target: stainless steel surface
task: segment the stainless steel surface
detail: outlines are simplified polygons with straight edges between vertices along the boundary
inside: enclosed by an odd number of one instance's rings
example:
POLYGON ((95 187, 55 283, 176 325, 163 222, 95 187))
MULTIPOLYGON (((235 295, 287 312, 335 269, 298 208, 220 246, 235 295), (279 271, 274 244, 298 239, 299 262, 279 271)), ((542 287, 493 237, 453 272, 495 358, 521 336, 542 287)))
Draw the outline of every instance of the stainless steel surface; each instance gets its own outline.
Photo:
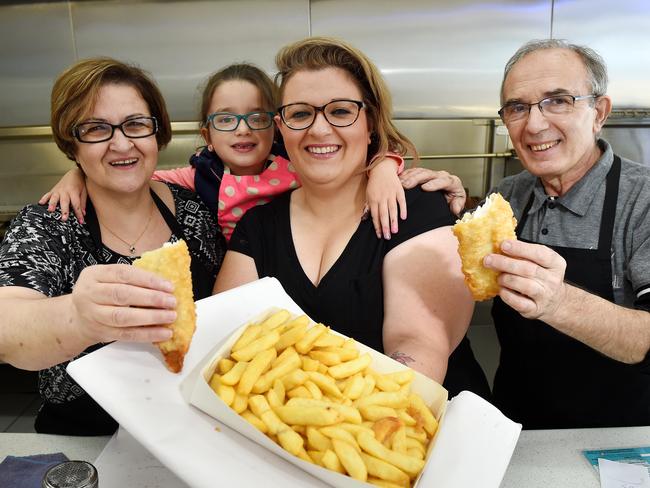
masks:
POLYGON ((615 108, 630 107, 650 107, 650 93, 647 88, 650 77, 650 38, 648 34, 650 23, 650 2, 643 0, 583 0, 561 1, 555 0, 554 5, 553 28, 553 37, 568 39, 576 43, 588 45, 598 51, 607 62, 610 80, 608 92, 612 96, 615 108))
POLYGON ((37 125, 49 123, 49 114, 50 94, 53 78, 75 60, 67 2, 0 6, 0 126, 37 125))
POLYGON ((333 35, 348 40, 369 55, 382 71, 392 91, 396 116, 403 118, 496 117, 499 101, 498 93, 504 64, 511 54, 524 42, 532 38, 548 37, 550 32, 551 0, 504 0, 493 2, 481 0, 410 0, 397 2, 392 0, 359 1, 341 0, 311 0, 312 35, 333 35))

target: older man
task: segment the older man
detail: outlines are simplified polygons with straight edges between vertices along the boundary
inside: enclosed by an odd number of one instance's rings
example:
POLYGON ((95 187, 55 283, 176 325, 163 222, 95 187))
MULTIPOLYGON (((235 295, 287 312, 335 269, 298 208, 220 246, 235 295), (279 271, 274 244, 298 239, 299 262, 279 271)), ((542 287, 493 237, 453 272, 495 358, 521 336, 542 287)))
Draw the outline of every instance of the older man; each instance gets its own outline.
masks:
POLYGON ((507 415, 529 428, 551 428, 650 425, 650 222, 650 169, 615 155, 609 144, 597 136, 613 106, 606 93, 607 75, 603 60, 591 49, 556 40, 527 42, 507 63, 502 84, 500 114, 526 171, 503 180, 496 189, 511 203, 519 223, 517 229, 518 240, 503 242, 503 255, 492 254, 485 258, 485 265, 501 272, 499 297, 494 300, 493 315, 502 351, 494 383, 494 401, 507 415))

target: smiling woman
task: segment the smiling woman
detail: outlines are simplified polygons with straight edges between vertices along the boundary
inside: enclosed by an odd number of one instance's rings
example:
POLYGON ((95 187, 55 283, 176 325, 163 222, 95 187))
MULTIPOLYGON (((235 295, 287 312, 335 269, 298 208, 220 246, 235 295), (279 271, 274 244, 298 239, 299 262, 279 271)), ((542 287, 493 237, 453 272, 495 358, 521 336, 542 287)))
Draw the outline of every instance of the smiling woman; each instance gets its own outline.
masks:
MULTIPOLYGON (((442 383, 447 371, 448 357, 464 336, 473 310, 473 303, 461 274, 456 241, 449 227, 454 221, 441 192, 427 193, 418 188, 406 191, 408 217, 391 239, 378 240, 364 211, 367 180, 365 173, 373 155, 388 150, 403 154, 414 149, 412 144, 396 130, 391 120, 390 96, 381 75, 365 55, 341 41, 325 38, 310 38, 285 47, 276 57, 282 105, 276 118, 288 152, 302 183, 302 187, 246 214, 234 233, 214 290, 219 292, 264 276, 275 276, 294 300, 310 317, 397 359, 442 383)), ((464 363, 466 380, 448 386, 452 395, 463 389, 485 391, 487 382, 472 356, 473 364, 464 363)))
POLYGON ((52 90, 52 129, 57 146, 80 167, 85 176, 88 199, 85 219, 71 218, 63 222, 60 209, 50 214, 45 207, 31 205, 24 208, 13 222, 0 248, 0 305, 5 311, 0 329, 0 358, 22 369, 39 369, 39 389, 44 402, 35 424, 37 432, 92 435, 112 433, 118 425, 64 371, 68 361, 112 341, 156 342, 168 339, 171 331, 159 325, 174 322, 176 305, 170 284, 150 273, 127 265, 143 252, 159 248, 165 243, 185 239, 190 251, 195 300, 209 295, 223 255, 222 243, 213 216, 194 193, 174 185, 150 181, 158 160, 158 153, 171 139, 171 129, 163 98, 155 84, 141 69, 107 58, 96 58, 77 63, 59 76, 52 90))

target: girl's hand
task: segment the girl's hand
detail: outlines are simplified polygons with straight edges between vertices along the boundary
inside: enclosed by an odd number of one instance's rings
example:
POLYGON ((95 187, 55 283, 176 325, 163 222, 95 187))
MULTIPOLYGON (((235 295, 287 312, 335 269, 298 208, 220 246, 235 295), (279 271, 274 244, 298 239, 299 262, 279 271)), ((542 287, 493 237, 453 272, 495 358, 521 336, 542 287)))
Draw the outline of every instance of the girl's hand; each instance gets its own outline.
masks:
POLYGON ((400 218, 407 219, 407 209, 404 190, 397 174, 397 168, 395 160, 389 157, 382 160, 369 171, 367 190, 367 204, 372 216, 373 224, 378 238, 390 239, 392 233, 398 233, 398 206, 400 218))
POLYGON ((58 204, 60 205, 63 222, 67 220, 71 206, 78 221, 83 224, 87 197, 87 193, 84 176, 82 172, 79 168, 74 168, 66 173, 52 189, 41 197, 38 203, 43 205, 47 203, 49 212, 53 212, 58 204))
POLYGON ((170 339, 172 331, 159 325, 173 323, 176 319, 176 300, 172 292, 172 284, 147 271, 123 264, 90 266, 82 270, 72 292, 72 324, 85 343, 93 344, 118 340, 136 342, 156 342, 170 339))
POLYGON ((448 204, 453 214, 458 215, 464 208, 466 200, 466 193, 459 176, 452 175, 445 171, 436 171, 425 168, 412 168, 404 171, 399 177, 404 188, 409 189, 419 185, 426 191, 443 191, 448 204))

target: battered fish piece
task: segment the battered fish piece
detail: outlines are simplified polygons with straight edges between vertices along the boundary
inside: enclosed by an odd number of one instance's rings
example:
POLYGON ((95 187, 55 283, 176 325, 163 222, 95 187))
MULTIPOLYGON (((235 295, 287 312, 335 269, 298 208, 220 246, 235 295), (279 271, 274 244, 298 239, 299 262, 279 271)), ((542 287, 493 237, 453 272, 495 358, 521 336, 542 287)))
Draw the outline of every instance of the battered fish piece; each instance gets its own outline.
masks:
POLYGON ((486 202, 472 213, 466 213, 461 220, 458 220, 452 229, 459 242, 458 251, 462 261, 462 270, 465 276, 465 280, 475 300, 480 301, 489 299, 497 295, 499 291, 499 286, 497 282, 498 272, 483 267, 483 259, 490 253, 500 253, 500 244, 507 239, 516 239, 515 229, 517 223, 509 203, 498 193, 494 193, 487 198, 486 202))
POLYGON ((187 352, 196 327, 196 314, 192 286, 190 267, 190 255, 185 241, 181 240, 173 244, 166 243, 163 247, 156 250, 143 253, 141 257, 133 262, 133 266, 152 272, 175 284, 173 293, 177 301, 177 318, 175 322, 166 326, 174 332, 171 339, 156 344, 163 355, 168 369, 176 374, 182 370, 184 358, 187 352))

